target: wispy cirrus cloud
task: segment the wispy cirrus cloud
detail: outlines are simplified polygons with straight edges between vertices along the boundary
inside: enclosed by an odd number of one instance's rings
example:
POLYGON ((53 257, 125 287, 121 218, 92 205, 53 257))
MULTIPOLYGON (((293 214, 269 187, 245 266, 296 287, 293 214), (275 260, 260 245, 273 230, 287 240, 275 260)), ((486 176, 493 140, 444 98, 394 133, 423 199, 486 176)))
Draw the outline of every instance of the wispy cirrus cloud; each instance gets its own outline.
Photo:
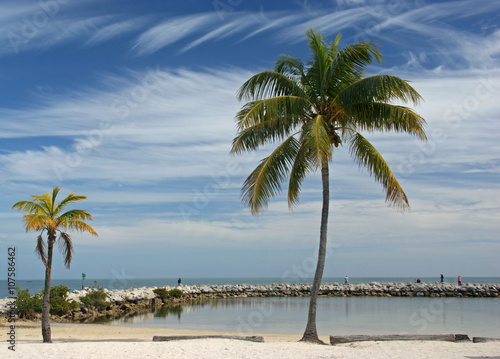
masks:
POLYGON ((161 23, 156 25, 143 33, 138 37, 131 49, 139 55, 145 55, 153 53, 192 34, 196 33, 218 21, 218 16, 214 13, 207 13, 205 14, 199 14, 180 17, 166 20, 161 23))
POLYGON ((280 37, 289 41, 302 41, 304 33, 308 28, 312 28, 316 30, 320 30, 323 34, 336 34, 346 29, 351 29, 359 24, 362 24, 373 18, 374 7, 369 6, 365 8, 356 8, 329 12, 325 15, 323 11, 318 11, 315 13, 310 13, 307 19, 302 20, 299 24, 295 24, 280 31, 280 37))
POLYGON ((114 38, 137 30, 144 26, 149 20, 145 18, 136 18, 127 20, 112 22, 107 25, 101 27, 96 29, 96 30, 89 38, 86 42, 84 46, 94 46, 111 40, 114 38))
POLYGON ((18 178, 25 178, 35 175, 46 180, 98 177, 111 180, 121 171, 123 181, 139 182, 149 177, 157 179, 179 177, 199 176, 210 172, 212 166, 224 166, 230 147, 231 138, 234 134, 233 117, 239 106, 235 97, 236 90, 250 73, 242 70, 196 72, 184 70, 173 71, 149 69, 143 72, 127 71, 123 77, 110 76, 102 79, 109 89, 105 92, 101 89, 86 89, 52 98, 39 97, 39 105, 23 111, 2 109, 0 114, 12 120, 2 122, 1 134, 5 138, 53 137, 60 136, 71 140, 71 147, 62 147, 45 142, 38 150, 5 152, 0 158, 2 168, 18 178), (199 153, 203 153, 207 161, 202 163, 197 160, 199 153), (165 164, 160 170, 157 165, 158 161, 165 164), (125 158, 129 165, 124 167, 125 158))
POLYGON ((498 35, 495 27, 491 28, 489 35, 470 32, 466 33, 459 31, 454 22, 459 21, 468 21, 478 16, 491 14, 500 11, 500 3, 485 1, 474 2, 465 0, 428 4, 423 3, 415 7, 403 7, 391 12, 383 11, 385 7, 377 6, 379 10, 374 12, 374 18, 364 29, 359 27, 357 37, 379 39, 385 42, 393 43, 403 48, 410 38, 413 44, 413 52, 408 52, 410 60, 407 66, 416 64, 416 56, 429 58, 429 63, 443 65, 449 68, 458 68, 471 67, 484 68, 492 65, 498 53, 498 35), (432 42, 421 42, 425 38, 433 38, 432 42))
MULTIPOLYGON (((17 18, 4 25, 0 39, 1 43, 0 48, 0 55, 10 55, 25 51, 42 50, 44 51, 53 47, 76 43, 95 42, 100 39, 104 38, 101 28, 115 29, 113 36, 117 36, 115 24, 116 18, 112 16, 103 16, 83 17, 78 15, 74 16, 66 16, 60 15, 50 19, 40 24, 27 20, 25 16, 20 19, 17 18)), ((119 29, 123 31, 129 30, 123 26, 119 29)))
POLYGON ((220 40, 244 31, 248 29, 256 24, 262 22, 254 17, 243 17, 229 22, 222 25, 212 30, 193 41, 192 41, 181 50, 182 52, 187 51, 206 42, 211 41, 215 41, 220 40))
POLYGON ((39 9, 39 6, 36 4, 19 1, 20 2, 2 2, 0 5, 0 24, 4 25, 10 22, 14 19, 16 19, 24 15, 39 9))
POLYGON ((336 10, 325 13, 319 9, 309 8, 307 19, 297 19, 296 24, 282 27, 276 40, 302 41, 304 31, 310 27, 319 30, 329 38, 339 32, 345 33, 344 43, 371 40, 386 43, 391 43, 404 50, 403 54, 408 57, 408 62, 402 66, 425 69, 441 66, 445 66, 451 69, 470 68, 486 68, 498 63, 498 41, 497 26, 491 25, 477 33, 460 31, 455 22, 471 21, 480 16, 487 15, 500 11, 500 3, 482 0, 478 2, 465 0, 429 4, 418 1, 401 1, 388 3, 383 1, 338 1, 336 10), (408 51, 408 40, 413 44, 408 51), (432 42, 422 40, 432 38, 432 42))
POLYGON ((0 4, 0 55, 11 55, 26 51, 40 50, 44 51, 53 47, 77 43, 83 44, 87 46, 99 44, 112 38, 139 29, 147 19, 135 17, 128 19, 119 14, 102 12, 99 16, 86 8, 99 3, 94 0, 87 0, 79 2, 39 1, 22 1, 5 4, 0 4))
POLYGON ((36 49, 41 50, 60 45, 79 42, 85 46, 96 46, 124 34, 136 37, 131 43, 131 51, 140 56, 151 54, 182 41, 186 45, 176 46, 179 53, 189 51, 205 43, 231 38, 236 42, 246 41, 255 36, 268 32, 271 39, 277 43, 303 41, 303 33, 309 26, 320 30, 328 36, 344 31, 357 42, 364 39, 380 40, 403 46, 410 38, 414 42, 413 51, 407 53, 409 65, 415 65, 415 58, 427 58, 430 63, 440 62, 447 67, 462 67, 471 65, 481 67, 490 66, 498 54, 498 36, 495 27, 490 27, 489 35, 469 33, 465 34, 458 32, 453 21, 463 21, 500 10, 500 4, 481 0, 480 3, 465 1, 427 4, 416 2, 409 7, 406 3, 393 5, 382 2, 339 3, 335 10, 326 12, 311 6, 307 12, 297 14, 285 11, 233 12, 226 15, 222 22, 215 12, 194 14, 186 16, 170 17, 166 16, 155 23, 152 17, 128 19, 123 15, 111 14, 89 17, 62 11, 41 26, 22 24, 23 15, 38 11, 36 7, 7 7, 9 13, 0 19, 0 27, 4 35, 0 53, 36 49), (422 43, 420 39, 429 36, 437 40, 430 45, 422 43), (23 35, 23 26, 32 30, 23 35))

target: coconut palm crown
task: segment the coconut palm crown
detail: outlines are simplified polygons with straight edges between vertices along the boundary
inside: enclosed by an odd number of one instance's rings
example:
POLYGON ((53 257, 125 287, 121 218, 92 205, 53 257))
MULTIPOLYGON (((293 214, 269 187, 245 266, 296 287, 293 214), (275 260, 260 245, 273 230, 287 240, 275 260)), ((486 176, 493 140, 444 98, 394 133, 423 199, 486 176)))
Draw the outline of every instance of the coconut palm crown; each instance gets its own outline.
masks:
POLYGON ((67 231, 72 230, 80 232, 88 232, 93 235, 97 236, 97 232, 89 225, 84 221, 92 219, 92 215, 86 211, 75 209, 63 212, 67 205, 81 200, 85 200, 86 196, 77 195, 71 193, 57 204, 56 198, 59 191, 59 187, 54 187, 52 193, 46 193, 42 195, 30 195, 35 200, 29 201, 20 201, 13 205, 13 208, 25 212, 23 220, 26 231, 41 231, 37 238, 37 243, 35 251, 41 260, 45 267, 45 284, 42 305, 42 330, 43 342, 51 343, 50 316, 50 289, 53 247, 56 240, 59 242, 59 247, 65 258, 65 267, 70 268, 73 252, 74 252, 71 238, 67 231), (47 243, 44 240, 43 235, 46 231, 47 243), (59 238, 56 237, 59 231, 59 238))
POLYGON ((426 141, 425 120, 408 107, 402 106, 398 102, 418 104, 422 96, 405 81, 392 75, 378 75, 365 77, 365 68, 375 60, 381 63, 382 57, 376 44, 370 41, 364 41, 340 48, 341 34, 337 35, 333 43, 327 43, 320 33, 309 29, 306 33, 311 55, 307 64, 294 57, 281 55, 274 65, 274 70, 261 72, 253 76, 241 86, 237 95, 239 100, 248 101, 236 115, 237 134, 233 141, 231 153, 236 154, 256 150, 263 146, 275 143, 279 143, 269 156, 263 159, 243 183, 242 198, 254 215, 267 208, 269 200, 278 194, 287 180, 288 200, 290 209, 298 203, 301 186, 306 175, 320 170, 323 190, 323 202, 320 231, 320 244, 317 267, 313 281, 307 326, 302 341, 320 342, 316 329, 316 300, 323 273, 326 252, 327 230, 329 203, 329 166, 335 148, 346 146, 355 162, 366 169, 384 188, 387 202, 399 209, 409 209, 408 199, 386 161, 364 135, 375 131, 408 133, 426 141))

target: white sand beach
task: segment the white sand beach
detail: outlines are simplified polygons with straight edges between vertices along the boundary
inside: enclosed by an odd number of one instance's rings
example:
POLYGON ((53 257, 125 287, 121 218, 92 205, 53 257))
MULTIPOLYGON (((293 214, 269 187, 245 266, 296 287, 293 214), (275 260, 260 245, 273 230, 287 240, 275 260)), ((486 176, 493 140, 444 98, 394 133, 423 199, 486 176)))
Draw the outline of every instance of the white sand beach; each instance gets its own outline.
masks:
MULTIPOLYGON (((115 326, 90 324, 70 324, 52 323, 52 336, 54 344, 42 344, 40 323, 16 323, 16 339, 15 352, 8 349, 7 335, 8 329, 4 323, 1 329, 1 337, 0 358, 71 358, 75 359, 104 358, 271 358, 364 358, 368 359, 405 358, 423 359, 428 358, 450 359, 465 358, 500 358, 500 342, 476 343, 462 343, 422 341, 359 342, 332 346, 297 342, 301 336, 272 334, 254 334, 264 336, 264 343, 257 343, 238 340, 216 339, 198 339, 162 342, 152 342, 154 335, 241 335, 241 333, 223 333, 200 331, 176 330, 160 328, 115 326)), ((328 337, 324 336, 320 338, 328 343, 328 337)))

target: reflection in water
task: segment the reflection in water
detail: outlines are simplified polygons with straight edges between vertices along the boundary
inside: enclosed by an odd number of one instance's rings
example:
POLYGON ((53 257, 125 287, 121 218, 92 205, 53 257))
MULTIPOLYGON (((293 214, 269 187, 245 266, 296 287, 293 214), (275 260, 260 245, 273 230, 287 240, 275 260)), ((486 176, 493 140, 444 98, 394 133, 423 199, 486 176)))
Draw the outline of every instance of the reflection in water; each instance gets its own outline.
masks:
MULTIPOLYGON (((496 298, 430 298, 426 297, 410 298, 348 297, 319 297, 317 308, 317 326, 319 332, 332 335, 353 334, 432 334, 461 332, 474 336, 500 336, 500 324, 497 319, 500 315, 500 300, 496 298)), ((202 303, 162 308, 154 312, 141 314, 112 321, 111 325, 135 325, 181 329, 193 329, 248 333, 274 333, 301 334, 305 327, 309 302, 309 298, 241 298, 208 300, 202 303)))
POLYGON ((164 318, 170 315, 175 316, 177 316, 179 321, 181 320, 181 313, 183 312, 183 308, 180 304, 176 306, 165 306, 155 312, 154 315, 155 318, 164 318))

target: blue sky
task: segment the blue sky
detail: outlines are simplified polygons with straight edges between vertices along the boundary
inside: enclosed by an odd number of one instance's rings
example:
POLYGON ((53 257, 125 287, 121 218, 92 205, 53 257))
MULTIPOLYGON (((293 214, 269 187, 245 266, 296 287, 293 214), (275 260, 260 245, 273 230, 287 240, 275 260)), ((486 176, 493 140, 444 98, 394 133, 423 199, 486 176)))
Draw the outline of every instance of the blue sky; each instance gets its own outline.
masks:
POLYGON ((500 276, 499 202, 500 128, 500 1, 382 1, 372 0, 292 1, 257 1, 241 0, 179 1, 55 0, 0 2, 0 206, 1 220, 0 247, 7 263, 7 247, 16 246, 18 254, 17 272, 20 279, 43 279, 43 266, 34 253, 36 233, 24 233, 20 213, 11 209, 14 202, 61 187, 61 198, 72 192, 89 196, 76 207, 91 211, 99 238, 74 233, 75 253, 70 271, 64 268, 61 254, 55 256, 52 278, 79 278, 84 271, 89 278, 140 277, 311 277, 318 244, 321 197, 319 175, 311 175, 304 185, 299 207, 289 212, 284 194, 272 201, 267 211, 254 218, 240 200, 241 183, 267 151, 235 157, 228 155, 235 132, 234 116, 241 106, 234 95, 241 84, 256 72, 269 69, 281 53, 307 60, 308 52, 304 31, 311 26, 331 40, 341 31, 344 45, 368 39, 378 43, 386 61, 369 67, 367 74, 389 73, 409 80, 425 99, 415 110, 427 120, 429 143, 423 144, 406 135, 367 134, 389 163, 409 197, 412 210, 403 214, 385 206, 383 190, 366 172, 359 170, 344 148, 335 152, 331 172, 331 202, 328 255, 325 276, 449 276, 500 276))

